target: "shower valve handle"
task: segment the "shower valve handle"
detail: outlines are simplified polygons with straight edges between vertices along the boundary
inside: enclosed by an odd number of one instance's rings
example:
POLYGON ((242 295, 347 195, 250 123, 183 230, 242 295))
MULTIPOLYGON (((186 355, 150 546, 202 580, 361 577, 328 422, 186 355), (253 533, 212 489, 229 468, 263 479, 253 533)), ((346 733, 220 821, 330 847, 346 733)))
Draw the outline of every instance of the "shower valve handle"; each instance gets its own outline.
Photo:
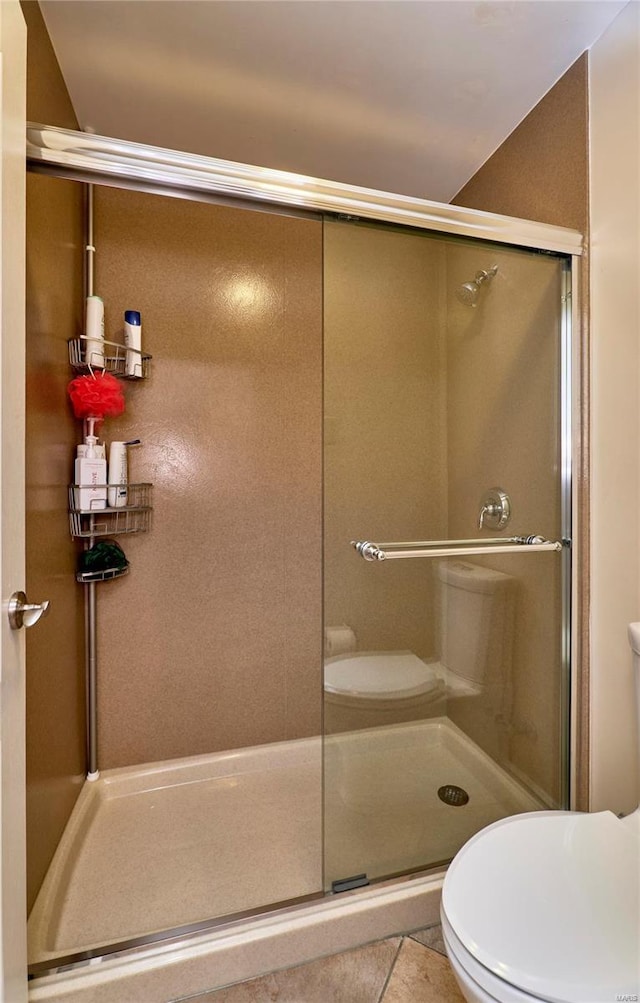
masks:
POLYGON ((478 524, 479 529, 487 528, 495 530, 503 529, 509 523, 511 516, 511 503, 508 495, 500 487, 488 490, 481 500, 478 524))
POLYGON ((499 516, 502 508, 492 503, 490 504, 482 505, 479 516, 478 523, 478 528, 481 529, 484 527, 484 523, 485 517, 493 518, 497 515, 499 516))

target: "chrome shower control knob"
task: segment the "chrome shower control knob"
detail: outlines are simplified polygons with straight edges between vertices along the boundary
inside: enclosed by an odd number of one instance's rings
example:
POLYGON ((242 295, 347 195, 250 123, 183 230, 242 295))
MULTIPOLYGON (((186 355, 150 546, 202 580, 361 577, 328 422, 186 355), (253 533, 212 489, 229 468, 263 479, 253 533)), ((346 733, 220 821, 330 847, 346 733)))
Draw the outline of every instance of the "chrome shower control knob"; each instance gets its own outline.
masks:
POLYGON ((511 519, 511 503, 508 495, 500 488, 495 487, 488 490, 481 500, 478 523, 479 530, 483 528, 497 530, 505 528, 511 519))

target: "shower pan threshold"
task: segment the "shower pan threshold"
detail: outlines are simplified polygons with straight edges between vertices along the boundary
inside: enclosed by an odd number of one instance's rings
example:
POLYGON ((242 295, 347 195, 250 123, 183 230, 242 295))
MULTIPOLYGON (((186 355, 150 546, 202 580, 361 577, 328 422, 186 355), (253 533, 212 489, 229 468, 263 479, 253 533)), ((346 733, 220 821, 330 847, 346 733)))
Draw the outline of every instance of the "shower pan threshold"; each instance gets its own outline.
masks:
MULTIPOLYGON (((29 919, 29 963, 54 965, 59 959, 160 931, 252 910, 322 892, 321 809, 322 740, 316 737, 222 753, 106 771, 97 781, 85 783, 29 919)), ((428 720, 330 736, 325 739, 325 850, 329 880, 367 870, 372 879, 398 871, 424 868, 451 856, 479 827, 506 815, 543 807, 446 717, 428 720), (441 802, 436 793, 443 784, 457 784, 469 792, 470 802, 460 809, 441 802)), ((269 914, 232 923, 235 930, 247 923, 269 922, 269 914)), ((323 898, 302 908, 305 913, 324 906, 323 898)), ((140 950, 160 950, 159 943, 140 950)), ((345 900, 363 892, 336 897, 345 900)))
POLYGON ((97 781, 85 782, 30 915, 28 924, 29 962, 33 965, 215 918, 255 910, 269 904, 321 893, 321 739, 317 737, 103 771, 97 781))

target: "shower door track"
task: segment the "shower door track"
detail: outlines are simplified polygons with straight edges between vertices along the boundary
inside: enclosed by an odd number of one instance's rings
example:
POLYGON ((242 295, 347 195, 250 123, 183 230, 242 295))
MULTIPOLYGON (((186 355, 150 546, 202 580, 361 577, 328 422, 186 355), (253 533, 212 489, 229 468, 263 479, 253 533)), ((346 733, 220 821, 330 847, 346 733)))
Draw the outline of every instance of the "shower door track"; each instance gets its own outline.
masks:
MULTIPOLYGON (((236 928, 248 920, 270 919, 285 915, 293 915, 314 903, 322 903, 336 898, 336 893, 329 890, 268 904, 264 906, 164 930, 77 952, 28 965, 28 977, 30 981, 83 967, 101 960, 108 961, 140 958, 140 953, 155 946, 169 947, 173 945, 184 947, 191 941, 208 933, 218 933, 236 928)), ((422 870, 404 870, 378 878, 371 878, 366 887, 352 889, 337 894, 346 899, 377 888, 395 887, 405 882, 441 877, 446 869, 447 861, 442 861, 422 870)))
MULTIPOLYGON (((582 234, 572 229, 308 177, 39 124, 27 124, 27 169, 32 172, 85 183, 132 189, 186 199, 217 202, 241 207, 294 214, 326 213, 353 220, 373 220, 446 235, 463 237, 564 256, 561 322, 561 441, 560 445, 561 549, 563 607, 562 626, 562 663, 565 719, 569 723, 565 754, 568 761, 569 807, 576 808, 578 713, 570 694, 577 692, 577 629, 572 610, 580 608, 580 576, 570 540, 578 538, 577 500, 572 490, 572 473, 576 459, 574 444, 581 445, 577 434, 580 400, 579 297, 580 260, 584 250, 582 234)), ((145 948, 231 925, 244 918, 297 909, 311 901, 324 901, 327 895, 320 891, 315 895, 175 929, 33 966, 33 976, 54 972, 59 966, 79 967, 93 959, 131 952, 137 956, 145 948)), ((384 883, 407 880, 434 873, 431 869, 384 879, 384 883)))
POLYGON ((44 961, 29 964, 28 971, 30 980, 47 976, 72 968, 77 968, 100 959, 110 960, 127 956, 136 957, 141 951, 154 945, 169 945, 174 942, 182 945, 190 939, 208 932, 217 932, 234 927, 248 919, 293 911, 316 901, 323 901, 326 897, 326 893, 318 892, 313 894, 269 904, 265 906, 223 916, 216 919, 204 920, 136 937, 93 948, 86 949, 44 961))
POLYGON ((291 209, 333 213, 349 218, 368 219, 505 244, 575 256, 583 254, 583 239, 580 233, 571 229, 324 180, 286 172, 175 151, 34 123, 27 123, 27 161, 30 170, 78 180, 126 187, 132 182, 139 188, 191 197, 206 194, 291 209))

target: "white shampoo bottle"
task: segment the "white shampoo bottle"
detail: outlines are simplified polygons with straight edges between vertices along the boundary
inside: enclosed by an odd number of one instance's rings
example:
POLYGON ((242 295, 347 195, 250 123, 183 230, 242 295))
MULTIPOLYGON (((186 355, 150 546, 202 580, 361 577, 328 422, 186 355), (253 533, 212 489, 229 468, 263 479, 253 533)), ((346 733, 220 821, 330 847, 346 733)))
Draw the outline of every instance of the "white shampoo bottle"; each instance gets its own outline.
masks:
POLYGON ((141 317, 139 311, 127 310, 124 314, 124 341, 126 348, 125 372, 127 377, 136 377, 140 378, 143 376, 141 346, 141 317))
POLYGON ((84 512, 90 512, 102 510, 107 507, 107 464, 97 445, 97 437, 93 434, 93 425, 94 419, 89 418, 90 433, 85 438, 84 448, 79 447, 77 457, 75 461, 75 500, 76 508, 84 512))
POLYGON ((124 507, 127 503, 127 487, 128 479, 127 456, 127 449, 125 441, 111 441, 109 448, 108 481, 108 504, 110 508, 124 507))
POLYGON ((85 331, 86 337, 84 362, 94 368, 104 368, 105 363, 104 348, 104 304, 102 298, 98 296, 92 295, 87 297, 86 302, 85 331))
POLYGON ((141 443, 139 439, 125 441, 112 441, 109 448, 108 483, 108 504, 110 508, 125 507, 128 503, 128 466, 127 447, 141 443))

